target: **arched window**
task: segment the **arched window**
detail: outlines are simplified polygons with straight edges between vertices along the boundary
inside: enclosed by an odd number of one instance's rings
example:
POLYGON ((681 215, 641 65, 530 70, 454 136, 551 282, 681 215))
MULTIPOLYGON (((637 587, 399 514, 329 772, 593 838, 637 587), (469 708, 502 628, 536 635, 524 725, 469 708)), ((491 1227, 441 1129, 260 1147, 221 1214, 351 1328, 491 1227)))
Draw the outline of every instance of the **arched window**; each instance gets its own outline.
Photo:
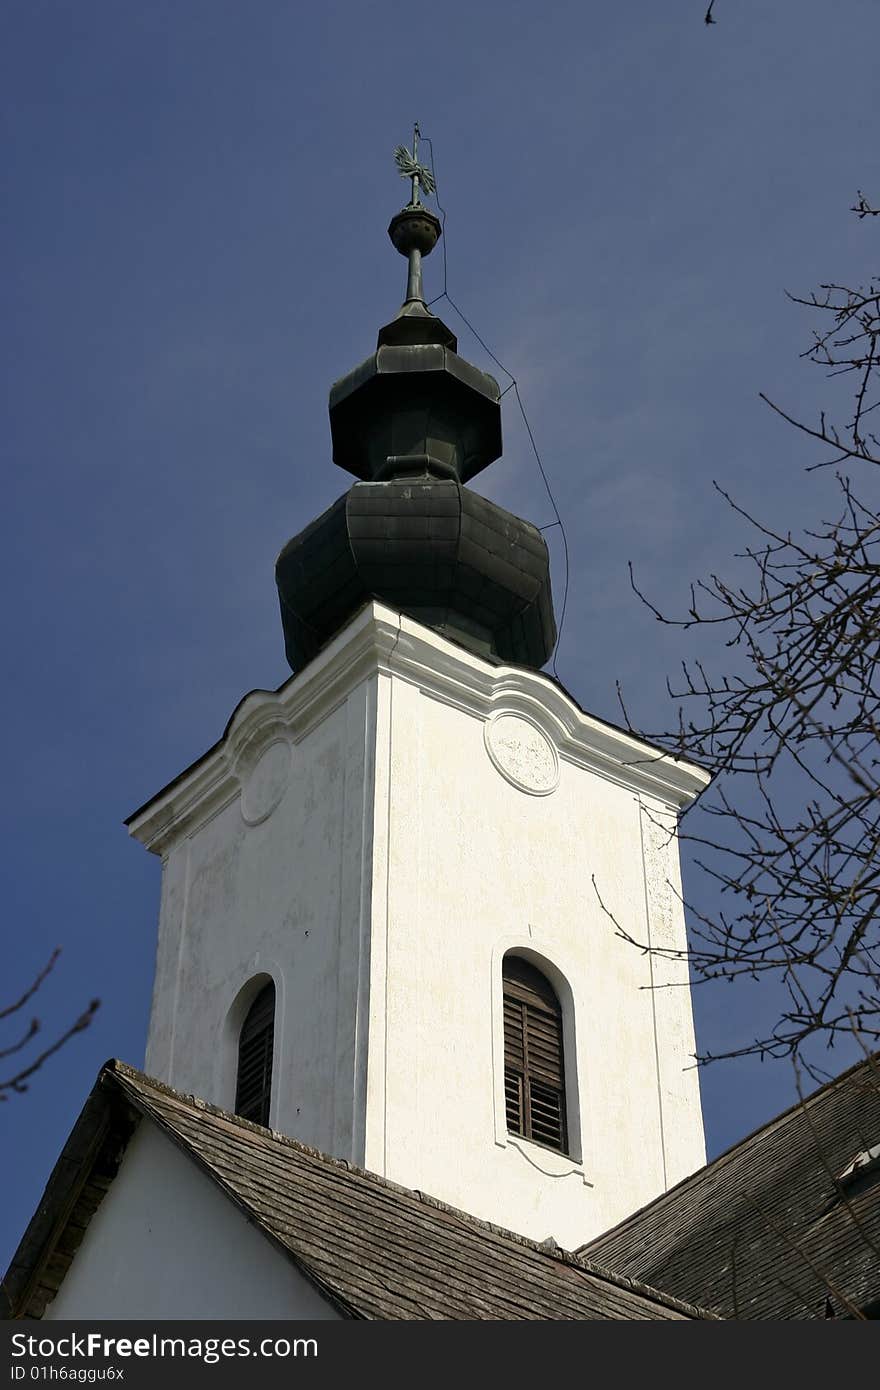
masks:
POLYGON ((504 1056, 505 1105, 508 1131, 564 1152, 567 1148, 562 1013, 557 995, 547 979, 526 960, 515 955, 506 955, 503 962, 504 1056))
POLYGON ((235 1114, 267 1127, 269 1122, 274 1036, 275 985, 271 981, 262 988, 253 1001, 242 1024, 239 1040, 235 1114))

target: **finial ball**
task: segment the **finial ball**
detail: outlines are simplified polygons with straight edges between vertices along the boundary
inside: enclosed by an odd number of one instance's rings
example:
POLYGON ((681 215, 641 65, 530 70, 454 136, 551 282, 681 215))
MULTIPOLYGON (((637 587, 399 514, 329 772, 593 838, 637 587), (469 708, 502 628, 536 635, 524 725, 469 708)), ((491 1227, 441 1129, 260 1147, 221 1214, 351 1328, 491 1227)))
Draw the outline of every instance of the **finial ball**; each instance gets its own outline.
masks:
POLYGON ((418 250, 422 256, 428 255, 434 248, 442 232, 440 220, 422 205, 406 207, 392 219, 388 229, 388 234, 393 244, 400 254, 407 256, 414 250, 418 250))

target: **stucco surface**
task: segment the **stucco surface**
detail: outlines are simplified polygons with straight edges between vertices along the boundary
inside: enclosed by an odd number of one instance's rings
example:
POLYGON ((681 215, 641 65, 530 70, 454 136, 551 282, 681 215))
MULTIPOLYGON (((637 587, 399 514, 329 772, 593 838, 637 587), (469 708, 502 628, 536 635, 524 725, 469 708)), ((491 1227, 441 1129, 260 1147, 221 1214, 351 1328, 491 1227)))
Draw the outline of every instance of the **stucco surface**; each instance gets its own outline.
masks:
POLYGON ((86 1232, 83 1242, 58 1294, 44 1314, 46 1320, 187 1319, 336 1319, 340 1315, 269 1241, 176 1147, 150 1124, 143 1124, 128 1146, 120 1170, 86 1232))
POLYGON ((247 696, 220 745, 140 814, 131 829, 165 859, 155 992, 145 1069, 178 1089, 233 1108, 237 1032, 249 992, 270 975, 278 992, 271 1127, 536 1239, 551 1235, 569 1248, 588 1240, 702 1164, 705 1159, 690 998, 684 966, 641 953, 619 937, 599 898, 633 937, 673 950, 685 945, 674 814, 706 781, 698 770, 662 758, 587 715, 540 673, 491 664, 379 604, 371 604, 307 668, 278 692, 247 696), (507 949, 529 954, 553 981, 563 1005, 570 1153, 564 1156, 507 1134, 503 1106, 501 963, 507 949))
POLYGON ((618 936, 597 895, 634 936, 683 944, 680 904, 667 880, 677 881, 677 849, 655 820, 659 809, 619 782, 562 759, 557 789, 528 795, 500 774, 484 750, 483 719, 393 675, 380 678, 377 765, 387 766, 386 816, 375 837, 387 859, 384 894, 374 895, 371 1045, 366 1166, 539 1239, 551 1234, 563 1244, 577 1243, 580 1231, 599 1232, 705 1162, 697 1073, 686 1070, 695 1047, 688 989, 651 990, 655 976, 682 980, 682 968, 645 956, 618 936), (565 1020, 570 1159, 507 1134, 504 1118, 501 961, 507 949, 528 955, 556 984, 565 1020))

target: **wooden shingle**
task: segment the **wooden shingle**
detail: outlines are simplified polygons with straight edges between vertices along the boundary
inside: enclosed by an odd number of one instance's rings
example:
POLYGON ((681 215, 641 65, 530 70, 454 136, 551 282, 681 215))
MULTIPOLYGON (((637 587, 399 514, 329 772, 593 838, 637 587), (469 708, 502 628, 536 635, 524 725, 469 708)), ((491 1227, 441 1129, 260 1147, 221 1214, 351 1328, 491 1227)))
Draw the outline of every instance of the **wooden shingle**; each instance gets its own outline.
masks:
POLYGON ((154 1123, 346 1317, 366 1319, 559 1320, 681 1320, 711 1316, 569 1253, 506 1232, 423 1194, 405 1188, 173 1090, 120 1063, 112 1061, 102 1071, 3 1284, 13 1316, 39 1317, 62 1281, 120 1155, 120 1147, 137 1124, 154 1123))
POLYGON ((724 1316, 749 1320, 868 1316, 877 1316, 880 1299, 880 1164, 865 1165, 863 1174, 840 1180, 852 1160, 880 1143, 880 1059, 869 1058, 791 1108, 610 1231, 582 1248, 581 1254, 724 1316))

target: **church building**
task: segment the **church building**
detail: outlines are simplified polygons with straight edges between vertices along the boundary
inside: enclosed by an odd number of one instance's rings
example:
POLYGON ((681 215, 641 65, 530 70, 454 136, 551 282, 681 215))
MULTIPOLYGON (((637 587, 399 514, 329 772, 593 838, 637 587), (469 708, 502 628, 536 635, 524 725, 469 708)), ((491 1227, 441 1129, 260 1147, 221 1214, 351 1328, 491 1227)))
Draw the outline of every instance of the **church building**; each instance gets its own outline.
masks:
POLYGON ((455 335, 424 303, 421 264, 442 233, 419 193, 429 180, 414 151, 398 153, 413 194, 388 231, 407 264, 406 299, 369 356, 330 389, 332 460, 355 478, 347 492, 284 546, 275 568, 290 677, 277 691, 251 691, 233 712, 220 741, 128 819, 129 832, 163 862, 156 971, 144 1073, 113 1061, 102 1070, 3 1283, 8 1315, 34 1318, 395 1318, 665 1319, 869 1316, 880 1304, 880 1186, 880 1076, 871 1058, 706 1166, 676 833, 678 815, 709 782, 709 773, 585 712, 544 668, 557 638, 547 548, 541 532, 467 486, 502 454, 499 383, 458 355, 455 335), (603 904, 652 948, 643 954, 615 933, 603 904))

